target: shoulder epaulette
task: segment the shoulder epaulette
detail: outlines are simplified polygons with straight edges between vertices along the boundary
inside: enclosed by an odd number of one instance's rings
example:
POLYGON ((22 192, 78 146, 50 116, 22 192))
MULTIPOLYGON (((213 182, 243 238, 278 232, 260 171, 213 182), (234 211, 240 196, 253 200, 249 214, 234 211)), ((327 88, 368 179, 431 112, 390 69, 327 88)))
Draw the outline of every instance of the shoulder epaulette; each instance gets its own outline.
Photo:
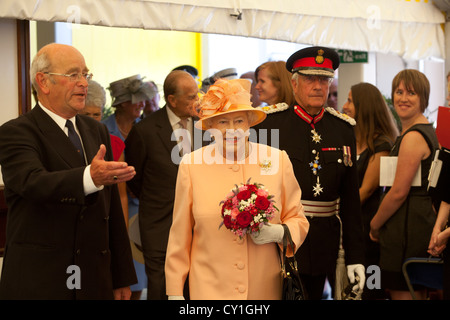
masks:
POLYGON ((256 107, 258 108, 265 112, 267 114, 269 114, 283 111, 288 109, 289 107, 290 106, 286 103, 277 103, 277 104, 261 107, 256 107))
POLYGON ((357 125, 356 124, 356 121, 352 118, 349 116, 345 114, 341 113, 333 108, 331 107, 326 107, 325 110, 329 113, 347 122, 353 126, 357 125))

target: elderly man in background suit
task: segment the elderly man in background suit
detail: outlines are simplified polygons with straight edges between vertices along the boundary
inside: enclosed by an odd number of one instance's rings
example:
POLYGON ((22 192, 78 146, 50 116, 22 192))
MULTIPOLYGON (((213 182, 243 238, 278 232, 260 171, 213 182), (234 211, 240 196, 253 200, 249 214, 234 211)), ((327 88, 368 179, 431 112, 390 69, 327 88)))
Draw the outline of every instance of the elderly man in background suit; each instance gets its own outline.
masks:
POLYGON ((136 282, 129 242, 118 191, 116 184, 131 179, 135 174, 135 169, 122 162, 113 162, 109 133, 105 126, 87 116, 77 115, 85 104, 88 82, 91 77, 82 54, 72 46, 57 44, 50 44, 40 49, 33 61, 30 73, 39 102, 30 112, 6 123, 0 127, 0 161, 5 187, 5 195, 8 208, 5 255, 0 285, 0 299, 129 299, 131 293, 129 286, 136 282))

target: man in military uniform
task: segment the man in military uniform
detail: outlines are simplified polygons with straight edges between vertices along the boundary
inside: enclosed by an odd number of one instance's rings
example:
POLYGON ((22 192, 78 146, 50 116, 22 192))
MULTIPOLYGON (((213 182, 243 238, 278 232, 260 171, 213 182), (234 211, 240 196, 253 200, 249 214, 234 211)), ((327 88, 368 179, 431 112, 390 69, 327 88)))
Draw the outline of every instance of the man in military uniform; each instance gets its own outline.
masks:
POLYGON ((258 129, 269 129, 267 135, 270 144, 287 152, 293 165, 294 171, 302 191, 302 203, 310 224, 308 236, 296 254, 302 278, 310 299, 321 299, 326 277, 334 286, 336 265, 341 237, 345 255, 345 261, 350 282, 353 283, 356 274, 360 279, 359 286, 354 289, 362 289, 365 281, 365 271, 363 265, 363 241, 360 204, 356 166, 356 144, 353 130, 354 120, 330 108, 325 108, 330 84, 339 63, 339 55, 332 49, 321 47, 311 47, 295 52, 287 61, 286 68, 293 73, 292 84, 296 102, 287 109, 279 111, 269 110, 267 119, 255 128, 259 136, 259 142, 264 144, 265 132, 258 129))

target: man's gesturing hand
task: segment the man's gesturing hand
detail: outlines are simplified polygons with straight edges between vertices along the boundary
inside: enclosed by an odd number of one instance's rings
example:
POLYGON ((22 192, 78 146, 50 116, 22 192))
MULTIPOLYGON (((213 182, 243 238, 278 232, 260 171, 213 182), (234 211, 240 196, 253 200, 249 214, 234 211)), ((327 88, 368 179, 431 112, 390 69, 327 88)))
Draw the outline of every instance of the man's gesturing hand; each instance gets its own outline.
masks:
POLYGON ((102 144, 99 149, 96 155, 93 159, 91 165, 90 171, 93 182, 98 187, 102 185, 109 185, 130 180, 134 177, 136 173, 134 167, 130 166, 125 162, 109 161, 105 161, 104 157, 106 153, 106 147, 102 144))

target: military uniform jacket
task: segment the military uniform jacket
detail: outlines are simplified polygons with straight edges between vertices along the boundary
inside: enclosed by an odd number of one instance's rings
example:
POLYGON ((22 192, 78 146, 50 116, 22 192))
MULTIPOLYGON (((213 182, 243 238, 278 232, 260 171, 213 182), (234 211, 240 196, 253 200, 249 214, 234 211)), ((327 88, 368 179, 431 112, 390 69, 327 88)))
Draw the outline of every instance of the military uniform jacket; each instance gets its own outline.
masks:
MULTIPOLYGON (((340 211, 339 215, 342 223, 346 264, 363 263, 363 243, 361 214, 356 166, 356 143, 352 126, 344 115, 328 108, 323 110, 317 117, 313 118, 308 115, 314 123, 310 123, 297 112, 307 113, 298 106, 291 106, 286 110, 269 114, 265 121, 255 127, 259 143, 267 142, 271 145, 287 152, 294 168, 294 172, 302 191, 302 200, 319 201, 332 201, 340 198, 340 211), (265 132, 259 129, 278 129, 278 136, 277 131, 265 132)), ((297 252, 301 273, 310 274, 321 274, 334 272, 340 237, 340 221, 335 215, 330 217, 308 217, 310 228, 308 235, 304 243, 297 252)))
MULTIPOLYGON (((5 196, 8 208, 5 255, 0 283, 0 299, 113 299, 113 289, 129 286, 137 282, 132 260, 130 246, 117 187, 113 186, 104 186, 103 190, 85 196, 83 186, 83 173, 86 166, 67 136, 55 122, 37 105, 29 113, 6 123, 0 127, 0 160, 5 188, 5 196), (77 283, 75 278, 68 279, 76 273, 69 266, 79 266, 80 288, 73 287, 77 283)), ((77 115, 76 120, 88 162, 95 156, 101 144, 105 144, 108 150, 104 160, 112 160, 109 134, 105 126, 86 116, 77 115)))

